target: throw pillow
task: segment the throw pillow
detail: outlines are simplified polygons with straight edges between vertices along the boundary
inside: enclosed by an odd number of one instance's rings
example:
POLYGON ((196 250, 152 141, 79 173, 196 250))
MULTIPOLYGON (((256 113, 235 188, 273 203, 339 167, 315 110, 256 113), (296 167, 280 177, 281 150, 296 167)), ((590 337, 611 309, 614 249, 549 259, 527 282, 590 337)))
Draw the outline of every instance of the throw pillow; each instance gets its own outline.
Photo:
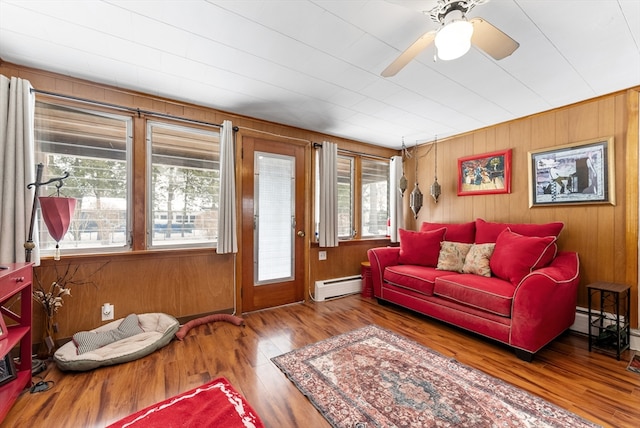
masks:
POLYGON ((474 274, 487 277, 491 277, 490 260, 494 251, 495 245, 494 243, 487 243, 485 244, 474 244, 470 249, 465 259, 462 271, 464 273, 474 274))
POLYGON ((465 258, 470 249, 472 244, 463 243, 446 241, 442 241, 436 269, 450 271, 461 272, 465 262, 465 258))
POLYGON ((509 281, 516 285, 528 274, 532 271, 549 263, 555 254, 554 252, 548 250, 551 246, 555 246, 556 236, 538 237, 533 237, 521 235, 513 232, 508 228, 497 237, 494 251, 490 261, 490 266, 491 270, 496 276, 509 281))
POLYGON ((544 224, 522 223, 498 223, 488 222, 479 218, 475 221, 476 225, 475 243, 479 244, 486 243, 495 243, 499 234, 509 227, 513 232, 526 236, 544 237, 551 236, 558 237, 563 228, 564 223, 560 222, 553 222, 544 224))
POLYGON ((400 245, 399 260, 399 264, 418 265, 432 267, 436 267, 438 262, 438 258, 440 250, 440 243, 444 238, 446 228, 442 228, 437 230, 429 232, 418 232, 401 229, 399 229, 400 245))
POLYGON ((73 340, 77 347, 78 354, 82 354, 99 348, 122 339, 142 333, 145 331, 140 327, 137 314, 131 314, 124 318, 117 328, 113 330, 98 332, 89 331, 79 332, 73 335, 73 340))
POLYGON ((451 242, 470 243, 474 243, 476 228, 475 222, 459 223, 460 224, 453 223, 449 224, 445 223, 437 223, 423 222, 421 226, 420 232, 425 232, 437 230, 445 227, 446 229, 445 239, 451 242))

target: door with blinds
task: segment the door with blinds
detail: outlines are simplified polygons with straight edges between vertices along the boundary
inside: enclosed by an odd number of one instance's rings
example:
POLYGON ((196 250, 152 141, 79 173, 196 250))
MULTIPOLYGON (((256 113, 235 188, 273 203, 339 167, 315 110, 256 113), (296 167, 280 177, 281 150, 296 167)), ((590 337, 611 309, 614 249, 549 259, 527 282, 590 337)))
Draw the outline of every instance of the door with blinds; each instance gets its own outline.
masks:
POLYGON ((304 300, 304 287, 306 227, 305 213, 306 209, 304 162, 305 146, 293 143, 287 143, 244 136, 242 143, 242 164, 243 168, 242 191, 242 257, 241 261, 242 291, 242 311, 247 312, 304 300))

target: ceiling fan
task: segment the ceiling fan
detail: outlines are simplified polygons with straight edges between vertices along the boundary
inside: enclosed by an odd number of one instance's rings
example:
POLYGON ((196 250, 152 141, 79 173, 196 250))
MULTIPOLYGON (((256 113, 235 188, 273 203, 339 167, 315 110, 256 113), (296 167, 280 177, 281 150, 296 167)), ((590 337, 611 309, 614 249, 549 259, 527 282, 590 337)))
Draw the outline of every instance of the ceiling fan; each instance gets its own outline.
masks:
POLYGON ((441 24, 439 28, 425 33, 409 47, 380 74, 384 77, 390 77, 395 75, 421 52, 434 42, 436 47, 437 57, 442 60, 452 60, 460 57, 467 52, 472 44, 495 59, 500 60, 510 55, 519 47, 519 43, 481 17, 466 20, 466 14, 475 6, 486 2, 489 0, 438 0, 436 6, 428 11, 423 11, 424 14, 430 16, 432 20, 441 24))

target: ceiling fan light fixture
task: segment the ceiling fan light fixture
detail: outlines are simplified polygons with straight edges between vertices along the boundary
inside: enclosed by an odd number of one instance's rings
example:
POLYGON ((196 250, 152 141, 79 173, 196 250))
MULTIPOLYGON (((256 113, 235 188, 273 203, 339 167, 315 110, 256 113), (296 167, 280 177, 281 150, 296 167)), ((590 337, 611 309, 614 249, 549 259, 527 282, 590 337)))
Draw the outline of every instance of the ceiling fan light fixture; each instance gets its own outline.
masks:
POLYGON ((435 42, 438 58, 442 60, 451 60, 459 58, 468 52, 471 46, 471 39, 473 32, 473 24, 466 20, 460 11, 452 11, 447 15, 445 25, 439 30, 435 36, 435 42), (448 19, 451 15, 455 15, 452 19, 448 19))

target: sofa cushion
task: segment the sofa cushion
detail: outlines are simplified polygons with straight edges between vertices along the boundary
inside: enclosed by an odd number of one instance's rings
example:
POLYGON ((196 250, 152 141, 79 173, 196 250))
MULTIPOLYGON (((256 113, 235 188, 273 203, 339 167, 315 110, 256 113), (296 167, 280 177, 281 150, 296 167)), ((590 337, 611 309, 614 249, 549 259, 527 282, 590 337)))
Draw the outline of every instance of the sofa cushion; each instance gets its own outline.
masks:
POLYGON ((465 258, 470 249, 473 244, 446 241, 442 241, 438 258, 437 269, 442 270, 458 272, 461 272, 465 262, 465 258))
POLYGON ((446 228, 440 228, 440 229, 428 232, 416 232, 403 229, 399 229, 400 245, 399 258, 398 260, 400 264, 418 265, 423 266, 436 267, 438 262, 438 257, 440 249, 440 243, 443 239, 446 228))
POLYGON ((470 249, 465 258, 462 270, 462 273, 467 273, 479 275, 487 277, 491 277, 490 260, 495 247, 495 243, 487 243, 485 244, 473 244, 470 249))
POLYGON ((511 283, 498 278, 490 278, 469 274, 460 274, 456 275, 447 275, 437 278, 434 285, 434 295, 461 303, 462 304, 490 312, 498 315, 507 317, 511 316, 512 301, 515 290, 515 286, 511 283))
POLYGON ((400 287, 405 288, 427 295, 433 295, 433 290, 435 279, 438 275, 442 275, 442 272, 432 267, 428 267, 412 265, 398 265, 385 268, 383 276, 384 281, 400 287))
POLYGON ((475 223, 476 230, 475 239, 475 243, 479 244, 486 243, 495 243, 501 232, 508 228, 513 232, 526 236, 533 236, 540 237, 553 236, 558 237, 564 225, 562 222, 555 222, 543 224, 513 223, 498 223, 488 222, 478 218, 475 223))
POLYGON ((497 276, 503 279, 510 281, 514 284, 518 284, 527 274, 536 269, 547 265, 555 256, 555 251, 551 251, 555 246, 556 236, 537 237, 524 236, 507 229, 498 236, 493 254, 490 260, 490 267, 492 272, 497 276))
POLYGON ((447 223, 437 223, 423 222, 420 231, 425 232, 437 230, 442 228, 446 228, 445 239, 448 241, 464 243, 474 243, 476 228, 475 222, 461 223, 458 224, 454 223, 449 224, 447 223))

